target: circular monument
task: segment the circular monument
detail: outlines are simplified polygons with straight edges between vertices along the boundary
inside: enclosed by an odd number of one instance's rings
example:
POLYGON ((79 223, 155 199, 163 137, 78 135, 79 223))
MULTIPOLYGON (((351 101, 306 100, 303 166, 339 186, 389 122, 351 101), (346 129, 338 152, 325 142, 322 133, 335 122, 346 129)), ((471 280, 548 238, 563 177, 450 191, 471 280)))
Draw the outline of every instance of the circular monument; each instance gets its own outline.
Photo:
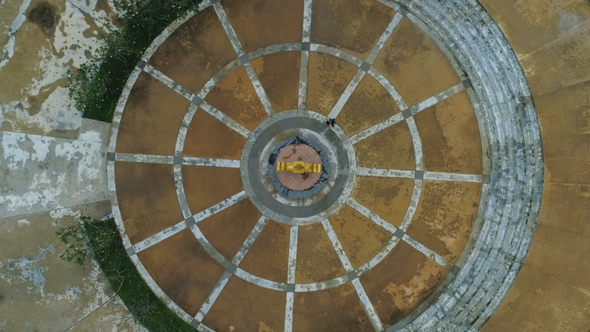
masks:
POLYGON ((107 156, 109 188, 113 209, 127 252, 150 287, 178 315, 200 331, 252 330, 295 331, 410 331, 478 329, 494 311, 514 279, 530 243, 539 208, 542 179, 542 159, 538 124, 530 93, 516 57, 488 14, 477 4, 460 0, 442 3, 422 1, 220 1, 205 2, 202 11, 170 26, 155 40, 129 78, 114 119, 107 156), (336 126, 326 125, 326 118, 336 118, 336 126))
POLYGON ((276 157, 275 163, 268 162, 272 166, 276 165, 275 170, 280 171, 276 173, 279 181, 282 185, 291 190, 299 192, 307 190, 316 184, 320 178, 322 171, 321 164, 321 159, 318 152, 308 145, 299 143, 300 144, 291 144, 283 148, 276 157))
POLYGON ((329 167, 329 160, 322 147, 317 143, 307 138, 295 136, 284 140, 276 146, 268 160, 268 173, 276 189, 287 197, 296 198, 307 198, 318 192, 325 184, 328 177, 329 167))

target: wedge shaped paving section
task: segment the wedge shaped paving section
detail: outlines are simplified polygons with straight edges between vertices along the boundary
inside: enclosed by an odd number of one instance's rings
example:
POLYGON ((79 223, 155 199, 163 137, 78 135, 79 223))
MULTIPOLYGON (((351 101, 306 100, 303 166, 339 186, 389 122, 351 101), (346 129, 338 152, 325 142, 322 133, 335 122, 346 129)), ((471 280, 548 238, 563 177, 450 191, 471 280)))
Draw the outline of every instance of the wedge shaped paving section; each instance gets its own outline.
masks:
MULTIPOLYGON (((251 10, 247 2, 204 1, 202 12, 171 25, 154 41, 128 80, 115 114, 107 156, 108 185, 113 209, 127 252, 150 287, 173 311, 200 331, 224 330, 228 323, 247 328, 262 325, 286 331, 303 330, 310 321, 320 327, 327 316, 332 328, 355 321, 359 330, 478 330, 494 312, 516 276, 530 244, 539 209, 542 181, 542 153, 537 119, 526 81, 513 52, 493 20, 479 4, 457 0, 444 2, 379 0, 371 4, 374 26, 381 24, 382 31, 366 33, 367 40, 343 41, 321 1, 307 0, 287 4, 285 17, 266 2, 280 20, 295 16, 299 21, 281 31, 282 43, 260 41, 272 37, 256 34, 273 24, 270 16, 255 22, 237 18, 235 12, 251 10), (282 139, 305 134, 324 146, 329 164, 325 186, 311 197, 291 198, 278 193, 268 178, 266 165, 271 152, 282 139), (411 80, 400 82, 387 68, 395 55, 395 41, 421 38, 425 36, 417 51, 451 69, 444 78, 433 75, 420 93, 413 93, 411 80), (217 66, 198 89, 188 85, 173 63, 160 60, 185 37, 211 47, 207 56, 205 69, 217 66), (437 147, 452 155, 454 149, 442 145, 430 123, 447 125, 461 115, 447 113, 460 106, 463 100, 470 104, 472 134, 453 136, 449 146, 474 145, 478 152, 460 160, 432 156, 437 147), (398 273, 382 274, 393 266, 399 270, 420 268, 413 278, 430 273, 438 281, 414 292, 423 294, 411 303, 399 302, 395 310, 382 306, 380 298, 396 299, 394 288, 404 284, 398 273), (397 111, 380 106, 368 115, 354 108, 367 95, 377 101, 379 90, 397 111), (272 57, 295 52, 299 55, 298 66, 269 74, 272 57), (136 144, 135 130, 155 127, 167 129, 155 132, 154 146, 136 144), (321 304, 326 293, 344 306, 332 317, 328 308, 315 308, 314 298, 321 304), (290 91, 271 84, 274 75, 284 75, 284 83, 295 77, 290 91), (260 310, 228 303, 250 295, 260 310), (314 25, 331 32, 330 40, 315 34, 314 25), (177 268, 173 278, 169 270, 179 259, 191 267, 177 268), (238 323, 219 318, 231 309, 238 323), (294 96, 291 108, 282 106, 287 94, 294 96), (259 318, 271 310, 285 318, 259 318), (336 118, 336 127, 325 126, 326 117, 336 118), (297 41, 288 33, 299 28, 297 41), (149 117, 139 113, 135 109, 147 109, 149 117), (447 216, 461 221, 451 226, 447 216), (190 256, 182 247, 194 248, 190 256), (327 89, 318 95, 313 89, 327 89)), ((355 6, 334 7, 335 18, 355 6)))

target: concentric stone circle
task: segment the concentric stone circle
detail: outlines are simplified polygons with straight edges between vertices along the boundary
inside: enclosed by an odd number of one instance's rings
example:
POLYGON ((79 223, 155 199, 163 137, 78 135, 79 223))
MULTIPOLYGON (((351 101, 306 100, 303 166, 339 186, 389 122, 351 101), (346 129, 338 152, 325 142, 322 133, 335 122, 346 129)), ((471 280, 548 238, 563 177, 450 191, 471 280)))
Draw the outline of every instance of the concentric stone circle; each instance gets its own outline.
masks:
MULTIPOLYGON (((458 71, 464 70, 469 83, 463 83, 474 105, 482 136, 483 151, 490 151, 491 162, 484 166, 480 213, 483 223, 474 225, 472 249, 464 251, 462 257, 449 269, 455 278, 446 278, 429 299, 404 319, 389 328, 393 330, 477 329, 491 316, 516 276, 530 244, 540 204, 542 177, 542 159, 539 130, 536 115, 528 87, 517 61, 507 42, 491 18, 479 5, 456 0, 442 4, 425 1, 382 1, 421 28, 455 64, 458 71)), ((220 254, 198 230, 196 217, 182 201, 182 153, 187 127, 209 90, 226 74, 246 62, 241 56, 224 68, 200 94, 192 95, 182 88, 170 86, 193 102, 181 127, 174 156, 164 161, 174 165, 178 196, 185 220, 170 230, 174 233, 188 227, 204 247, 213 248, 215 258, 225 269, 262 287, 285 291, 289 294, 308 290, 294 282, 278 283, 256 277, 241 269, 220 254)), ((149 243, 131 244, 118 205, 115 182, 115 160, 122 161, 116 154, 115 148, 118 126, 127 97, 141 70, 148 72, 153 69, 141 62, 130 78, 115 117, 109 149, 109 187, 114 213, 130 256, 152 289, 179 315, 202 330, 209 330, 201 322, 203 317, 189 315, 165 294, 146 271, 136 253, 149 243)), ((304 43, 297 45, 282 44, 258 50, 246 55, 250 61, 260 56, 288 50, 310 50, 339 56, 362 68, 365 62, 346 52, 321 45, 304 43)), ((414 192, 420 192, 424 172, 420 141, 413 137, 416 160, 414 192)), ((146 63, 156 49, 182 22, 177 22, 165 31, 145 54, 143 59, 146 63)), ((318 288, 333 287, 349 280, 357 280, 363 269, 358 267, 355 272, 318 288)), ((401 109, 407 110, 402 119, 410 125, 413 121, 412 115, 419 110, 407 107, 399 96, 401 109)), ((365 71, 379 80, 379 73, 370 66, 365 71)), ((240 193, 229 200, 239 201, 252 194, 240 193)), ((402 233, 399 237, 392 237, 390 248, 407 235, 402 233)), ((406 231, 412 216, 406 224, 399 229, 406 231)), ((281 112, 271 118, 277 118, 287 112, 281 112)), ((409 130, 418 137, 416 128, 409 130)), ((325 220, 324 215, 313 222, 325 220)), ((406 214, 413 214, 411 206, 406 214)), ((253 136, 248 135, 248 144, 253 136)), ((260 172, 259 165, 254 170, 260 172)))
POLYGON ((314 112, 303 110, 306 116, 301 116, 302 110, 291 110, 282 112, 262 122, 252 133, 249 137, 243 152, 241 163, 241 169, 242 179, 246 192, 254 204, 269 218, 290 225, 303 225, 319 222, 337 211, 346 201, 353 187, 356 175, 356 164, 354 150, 347 136, 340 130, 331 130, 321 120, 322 116, 314 112), (265 162, 269 157, 264 151, 268 151, 286 136, 306 136, 316 140, 328 154, 330 172, 323 192, 318 191, 306 201, 299 203, 298 198, 280 197, 281 194, 274 191, 274 184, 264 184, 265 177, 260 175, 268 171, 268 167, 265 162))

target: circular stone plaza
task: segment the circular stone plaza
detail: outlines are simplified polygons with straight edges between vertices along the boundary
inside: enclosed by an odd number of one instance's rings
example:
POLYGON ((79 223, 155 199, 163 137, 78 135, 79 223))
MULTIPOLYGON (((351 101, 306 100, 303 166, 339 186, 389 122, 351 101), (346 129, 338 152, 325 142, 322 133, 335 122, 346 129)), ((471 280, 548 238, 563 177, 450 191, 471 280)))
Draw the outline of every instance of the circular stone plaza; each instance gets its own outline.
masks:
MULTIPOLYGON (((178 316, 199 331, 590 331, 590 4, 585 1, 360 0, 206 0, 200 11, 170 25, 149 47, 129 77, 111 124, 106 125, 96 169, 101 178, 105 214, 113 213, 126 251, 150 289, 178 316)), ((35 191, 43 180, 41 166, 19 177, 27 158, 41 158, 38 152, 25 158, 9 149, 31 150, 11 134, 2 137, 6 173, 0 203, 6 218, 0 225, 0 331, 29 331, 30 321, 48 330, 96 330, 90 325, 76 325, 91 314, 120 327, 106 314, 94 314, 95 309, 74 314, 75 309, 38 309, 46 318, 5 319, 32 298, 49 292, 50 282, 33 295, 16 292, 17 279, 8 278, 19 267, 18 248, 44 248, 43 255, 55 253, 46 240, 12 236, 45 213, 57 221, 60 209, 78 206, 79 215, 99 213, 91 198, 76 204, 46 196, 45 210, 8 201, 20 177, 37 179, 20 195, 35 191), (62 326, 52 321, 65 314, 69 323, 62 326)), ((66 164, 87 147, 67 152, 56 146, 53 159, 64 155, 65 161, 44 166, 77 171, 66 164)), ((22 279, 38 284, 34 265, 46 258, 31 253, 22 279)), ((74 303, 87 290, 68 280, 69 295, 58 299, 74 303)), ((73 143, 91 136, 77 128, 73 143)), ((41 274, 67 266, 57 260, 41 274)), ((25 132, 14 123, 6 132, 25 132)), ((94 307, 106 308, 106 296, 94 307)), ((36 136, 60 137, 53 131, 36 136)), ((0 66, 2 81, 10 75, 0 66)))

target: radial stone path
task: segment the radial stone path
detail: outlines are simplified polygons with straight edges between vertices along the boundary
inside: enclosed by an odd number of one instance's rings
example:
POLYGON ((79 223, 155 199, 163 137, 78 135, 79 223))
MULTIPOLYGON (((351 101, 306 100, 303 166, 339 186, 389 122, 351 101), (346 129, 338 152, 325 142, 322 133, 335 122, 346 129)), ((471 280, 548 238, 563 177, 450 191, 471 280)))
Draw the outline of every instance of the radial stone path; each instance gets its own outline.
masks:
POLYGON ((129 255, 154 292, 182 318, 201 331, 380 331, 384 330, 477 329, 489 318, 511 285, 530 243, 539 208, 542 162, 537 121, 526 81, 509 45, 484 9, 470 2, 325 0, 225 0, 204 3, 200 12, 170 26, 149 48, 129 79, 114 118, 108 155, 109 188, 115 216, 129 255), (313 163, 323 162, 323 171, 311 195, 286 194, 274 184, 273 157, 280 143, 299 136, 318 152, 313 163), (337 119, 334 128, 325 124, 328 117, 337 119))

